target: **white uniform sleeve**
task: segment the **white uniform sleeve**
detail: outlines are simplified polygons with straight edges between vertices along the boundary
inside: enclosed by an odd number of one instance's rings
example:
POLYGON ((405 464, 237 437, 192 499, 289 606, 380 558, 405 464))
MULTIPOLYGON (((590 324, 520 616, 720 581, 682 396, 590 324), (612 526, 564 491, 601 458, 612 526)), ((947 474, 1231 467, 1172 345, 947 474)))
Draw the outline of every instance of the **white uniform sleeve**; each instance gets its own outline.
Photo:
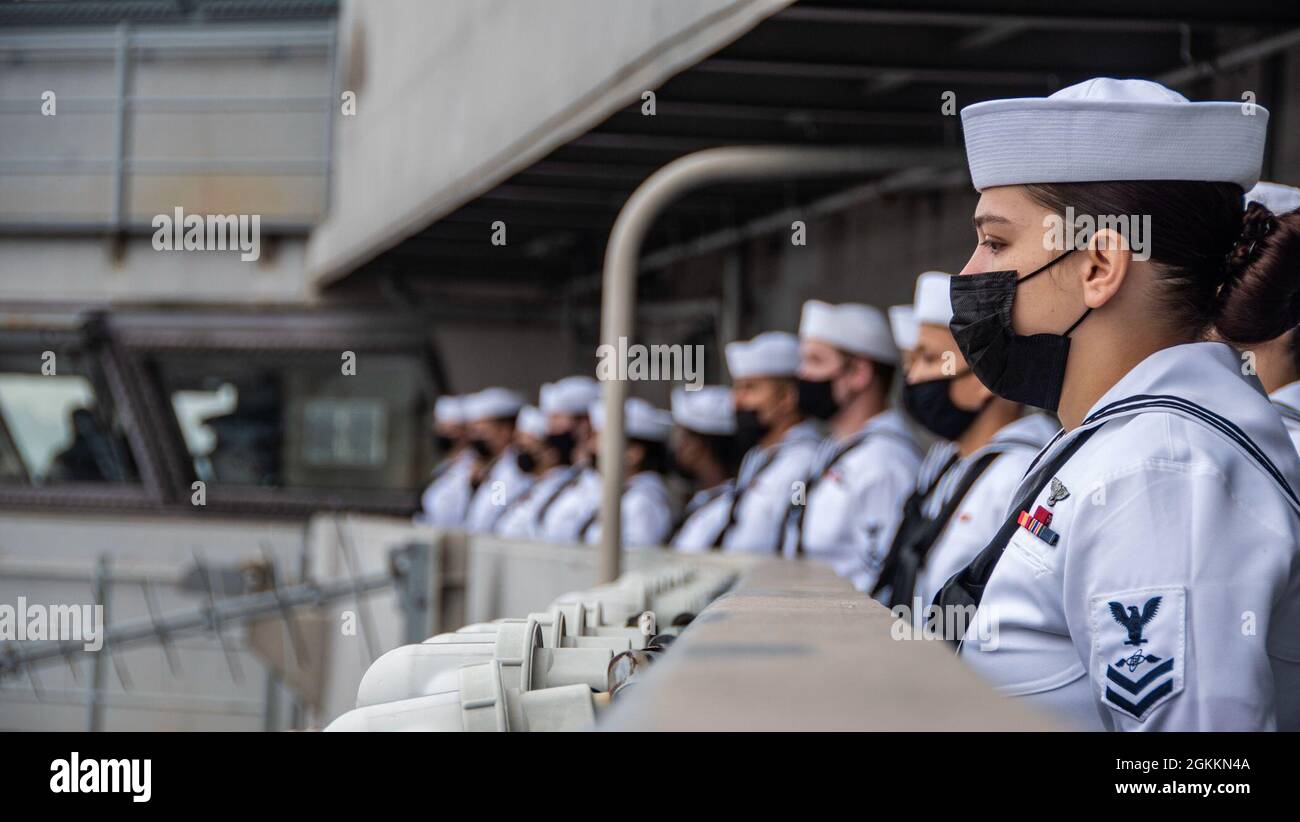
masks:
POLYGON ((1063 540, 1069 540, 1062 592, 1070 636, 1090 678, 1091 693, 1104 724, 1117 730, 1263 730, 1276 728, 1274 682, 1266 641, 1275 609, 1291 574, 1291 534, 1279 534, 1264 524, 1287 521, 1281 494, 1259 493, 1257 499, 1237 499, 1225 493, 1226 486, 1273 491, 1266 483, 1231 483, 1206 464, 1147 462, 1107 476, 1078 500, 1063 540))

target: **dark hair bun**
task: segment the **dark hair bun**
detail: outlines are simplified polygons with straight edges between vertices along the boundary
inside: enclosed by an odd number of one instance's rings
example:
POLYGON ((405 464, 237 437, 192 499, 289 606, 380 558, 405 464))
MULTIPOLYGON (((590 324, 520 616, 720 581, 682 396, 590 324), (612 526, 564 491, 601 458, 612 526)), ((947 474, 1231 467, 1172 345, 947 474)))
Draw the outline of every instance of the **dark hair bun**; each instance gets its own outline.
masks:
POLYGON ((1241 345, 1251 345, 1273 339, 1292 329, 1300 320, 1300 213, 1294 212, 1276 216, 1260 203, 1251 203, 1243 214, 1240 234, 1225 258, 1223 283, 1217 299, 1218 307, 1214 323, 1219 334, 1228 341, 1241 345))

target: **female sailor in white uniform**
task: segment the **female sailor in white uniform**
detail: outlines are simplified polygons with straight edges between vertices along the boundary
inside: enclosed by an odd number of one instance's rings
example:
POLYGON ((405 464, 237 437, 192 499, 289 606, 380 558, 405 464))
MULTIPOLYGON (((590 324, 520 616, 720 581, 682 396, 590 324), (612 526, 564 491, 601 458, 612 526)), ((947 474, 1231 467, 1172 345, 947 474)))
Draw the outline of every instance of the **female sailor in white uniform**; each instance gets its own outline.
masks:
POLYGON ((504 512, 496 523, 494 531, 499 536, 520 539, 538 539, 541 513, 579 469, 569 464, 565 456, 548 435, 548 416, 535 406, 525 406, 518 415, 515 434, 516 461, 520 470, 533 477, 532 484, 504 512))
POLYGON ((445 456, 432 472, 431 481, 422 495, 422 510, 414 517, 417 523, 449 528, 461 527, 473 491, 472 478, 477 460, 476 453, 470 445, 465 414, 463 397, 443 394, 435 402, 435 433, 440 449, 445 456))
MULTIPOLYGON (((664 478, 667 462, 667 441, 673 425, 670 414, 639 398, 631 398, 625 401, 626 465, 626 479, 621 501, 621 546, 635 548, 663 545, 670 534, 674 520, 673 506, 664 478)), ((599 542, 601 527, 597 510, 592 513, 582 532, 588 544, 599 542)), ((597 400, 589 409, 593 432, 603 431, 603 405, 597 400)))
POLYGON ((1034 456, 1060 427, 1041 413, 1025 415, 1023 405, 994 396, 972 373, 956 347, 948 326, 952 315, 949 294, 949 274, 932 270, 918 276, 913 313, 919 325, 911 364, 902 393, 904 407, 917 423, 953 448, 946 468, 937 479, 930 479, 909 505, 876 590, 892 607, 903 606, 917 619, 942 584, 976 555, 1001 527, 1005 505, 1034 456))
POLYGON ((678 471, 689 476, 699 488, 687 505, 682 522, 670 540, 671 546, 678 551, 694 553, 720 549, 735 504, 735 477, 739 461, 735 439, 736 421, 731 391, 723 386, 703 386, 696 390, 677 387, 671 394, 671 412, 676 428, 672 436, 673 459, 678 471))
POLYGON ((478 467, 475 488, 466 512, 463 529, 471 533, 490 533, 505 510, 530 487, 533 479, 520 468, 513 440, 516 417, 523 404, 522 396, 517 392, 499 387, 492 387, 465 397, 466 418, 470 428, 472 445, 484 462, 478 467))
POLYGON ((539 393, 539 406, 548 416, 548 440, 563 451, 565 458, 576 470, 538 512, 537 539, 564 543, 581 541, 581 529, 599 507, 600 491, 600 477, 591 464, 594 445, 587 409, 600 397, 599 383, 591 377, 574 375, 543 385, 539 393))
POLYGON ((817 422, 805 418, 799 406, 798 393, 799 343, 795 336, 787 332, 767 331, 747 341, 736 341, 726 344, 725 355, 731 377, 738 439, 746 451, 741 462, 736 485, 736 497, 722 542, 724 552, 775 554, 781 550, 790 503, 799 495, 823 437, 817 422))
POLYGON ((1245 345, 1273 338, 1296 322, 1294 262, 1300 253, 1300 219, 1244 208, 1244 194, 1258 179, 1269 112, 1232 103, 1192 103, 1155 82, 1096 78, 1043 98, 1000 100, 972 105, 961 112, 972 181, 982 195, 973 218, 979 245, 961 274, 951 280, 954 338, 980 381, 1005 398, 1056 411, 1065 429, 1039 454, 1010 501, 1004 526, 978 556, 945 584, 934 602, 949 628, 972 607, 979 611, 960 642, 960 658, 1004 692, 1046 709, 1070 726, 1116 730, 1294 729, 1300 727, 1300 501, 1300 463, 1278 415, 1255 377, 1243 374, 1241 355, 1223 342, 1200 342, 1212 324, 1228 342, 1245 345), (1107 227, 1075 235, 1091 219, 1107 227), (1114 228, 1127 223, 1129 243, 1114 228), (1066 236, 1063 249, 1048 240, 1066 236))

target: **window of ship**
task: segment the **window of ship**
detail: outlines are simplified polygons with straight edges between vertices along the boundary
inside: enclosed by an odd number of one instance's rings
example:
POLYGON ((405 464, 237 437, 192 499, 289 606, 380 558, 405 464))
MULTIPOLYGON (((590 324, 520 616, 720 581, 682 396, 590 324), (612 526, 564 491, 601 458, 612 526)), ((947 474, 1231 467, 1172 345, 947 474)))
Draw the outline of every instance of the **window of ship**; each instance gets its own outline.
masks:
POLYGON ((154 354, 154 369, 168 398, 197 479, 217 485, 336 489, 411 489, 420 486, 428 458, 426 382, 422 360, 412 355, 357 352, 354 373, 348 373, 336 352, 231 354, 154 354))
POLYGON ((138 483, 138 475, 121 423, 96 360, 71 347, 57 346, 46 350, 0 352, 0 483, 15 485, 54 486, 82 483, 138 483))

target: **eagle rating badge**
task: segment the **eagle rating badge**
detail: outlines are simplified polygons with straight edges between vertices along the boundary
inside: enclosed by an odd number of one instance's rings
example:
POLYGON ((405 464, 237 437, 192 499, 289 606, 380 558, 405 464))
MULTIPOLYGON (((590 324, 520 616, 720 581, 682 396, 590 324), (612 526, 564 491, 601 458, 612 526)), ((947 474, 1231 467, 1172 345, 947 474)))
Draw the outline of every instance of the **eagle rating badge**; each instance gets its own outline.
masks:
POLYGON ((1181 587, 1139 589, 1098 596, 1092 598, 1093 658, 1094 683, 1102 703, 1121 715, 1144 722, 1154 709, 1182 691, 1184 686, 1185 589, 1181 587))

